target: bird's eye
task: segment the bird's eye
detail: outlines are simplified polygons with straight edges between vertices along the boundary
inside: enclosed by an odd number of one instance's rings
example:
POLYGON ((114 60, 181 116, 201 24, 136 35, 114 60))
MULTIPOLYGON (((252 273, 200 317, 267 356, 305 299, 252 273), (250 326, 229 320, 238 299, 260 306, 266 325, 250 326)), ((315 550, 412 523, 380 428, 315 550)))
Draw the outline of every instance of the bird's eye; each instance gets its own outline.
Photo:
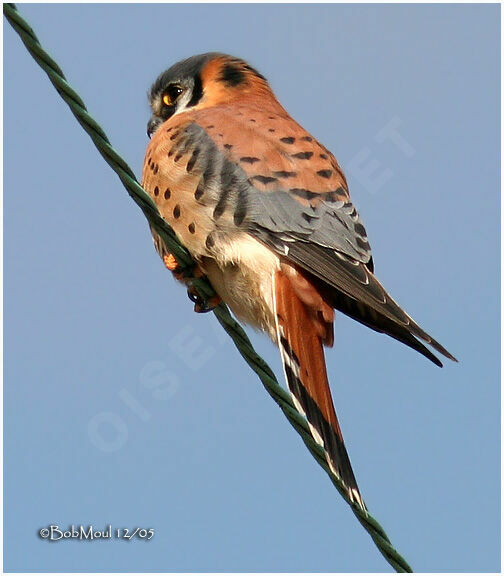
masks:
POLYGON ((183 91, 182 87, 175 85, 170 85, 164 93, 162 97, 163 103, 167 106, 173 106, 176 101, 180 95, 183 91))

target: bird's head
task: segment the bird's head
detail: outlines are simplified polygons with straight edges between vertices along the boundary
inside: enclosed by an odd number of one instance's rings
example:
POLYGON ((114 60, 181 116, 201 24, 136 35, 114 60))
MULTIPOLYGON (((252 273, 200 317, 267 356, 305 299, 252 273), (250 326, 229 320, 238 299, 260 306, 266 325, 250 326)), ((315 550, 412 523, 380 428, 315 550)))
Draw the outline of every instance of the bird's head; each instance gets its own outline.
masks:
POLYGON ((272 93, 265 78, 245 61, 231 56, 219 53, 207 53, 194 56, 175 64, 158 77, 149 91, 149 98, 152 114, 148 124, 147 131, 149 138, 162 123, 175 114, 195 108, 199 109, 224 104, 233 100, 250 96, 260 98, 266 92, 272 97, 272 93))

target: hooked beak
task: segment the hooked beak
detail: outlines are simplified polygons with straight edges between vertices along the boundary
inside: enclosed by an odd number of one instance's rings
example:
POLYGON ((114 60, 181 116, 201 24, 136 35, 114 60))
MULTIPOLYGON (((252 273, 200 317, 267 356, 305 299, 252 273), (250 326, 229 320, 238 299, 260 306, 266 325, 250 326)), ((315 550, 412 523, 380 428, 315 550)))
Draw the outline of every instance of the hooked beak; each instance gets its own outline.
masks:
POLYGON ((149 138, 150 139, 152 135, 157 129, 162 122, 162 119, 156 116, 151 116, 151 117, 147 125, 147 134, 149 138))

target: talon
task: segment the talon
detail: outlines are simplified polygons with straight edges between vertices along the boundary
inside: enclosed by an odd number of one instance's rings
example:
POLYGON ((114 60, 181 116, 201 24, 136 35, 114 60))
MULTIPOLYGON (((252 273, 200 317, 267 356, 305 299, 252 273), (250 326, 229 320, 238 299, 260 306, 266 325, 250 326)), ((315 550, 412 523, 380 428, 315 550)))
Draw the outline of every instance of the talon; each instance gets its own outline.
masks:
POLYGON ((215 296, 210 299, 206 301, 201 300, 201 303, 195 303, 194 310, 197 313, 205 313, 213 311, 221 302, 221 298, 219 296, 215 296))
POLYGON ((222 299, 217 295, 213 297, 208 300, 203 299, 197 292, 193 286, 189 286, 187 291, 189 299, 194 303, 194 311, 197 313, 206 313, 211 311, 219 305, 222 299))
POLYGON ((202 298, 198 294, 193 286, 189 286, 187 290, 187 293, 189 298, 193 303, 198 304, 202 302, 202 298))

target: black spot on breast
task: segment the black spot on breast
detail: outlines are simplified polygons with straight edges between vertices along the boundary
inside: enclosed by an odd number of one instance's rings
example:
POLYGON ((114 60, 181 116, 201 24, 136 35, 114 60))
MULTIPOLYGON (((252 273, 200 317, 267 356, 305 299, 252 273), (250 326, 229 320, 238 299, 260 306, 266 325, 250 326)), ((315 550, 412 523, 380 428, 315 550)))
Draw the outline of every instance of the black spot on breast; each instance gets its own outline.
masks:
POLYGON ((332 173, 332 170, 328 170, 330 169, 326 170, 321 170, 317 171, 317 175, 319 175, 319 176, 327 179, 331 177, 332 173))
POLYGON ((171 196, 171 190, 168 188, 167 187, 164 193, 164 198, 168 200, 171 196))
POLYGON ((195 225, 194 223, 190 223, 188 226, 188 229, 191 234, 194 234, 195 232, 195 225))
POLYGON ((286 144, 292 144, 295 142, 295 138, 293 137, 284 137, 280 138, 280 141, 286 144))
POLYGON ((158 170, 159 168, 157 164, 155 166, 154 164, 153 173, 153 174, 157 174, 158 172, 158 170))
POLYGON ((151 159, 149 156, 148 160, 147 165, 148 163, 149 168, 151 164, 151 159))
POLYGON ((203 181, 200 181, 196 190, 194 193, 194 196, 196 200, 200 200, 204 193, 204 185, 203 181))
POLYGON ((252 177, 251 176, 250 180, 256 180, 261 183, 263 184, 267 184, 278 181, 276 177, 272 177, 261 175, 257 175, 252 177))
POLYGON ((179 131, 178 131, 174 133, 170 136, 170 140, 172 141, 175 140, 178 136, 179 135, 179 131))
POLYGON ((220 218, 224 212, 225 210, 227 201, 228 193, 222 193, 219 201, 215 207, 213 213, 213 218, 216 220, 220 218))
POLYGON ((191 157, 186 167, 186 171, 189 172, 193 169, 198 158, 200 151, 197 147, 192 153, 191 157))
POLYGON ((173 211, 173 215, 175 219, 178 219, 180 216, 181 211, 180 210, 180 206, 178 204, 174 207, 173 211))
POLYGON ((310 200, 320 195, 318 194, 310 191, 306 189, 300 188, 293 188, 288 191, 293 194, 302 198, 310 200))
POLYGON ((212 124, 205 127, 208 129, 210 129, 214 128, 214 125, 212 124))
POLYGON ((313 152, 300 152, 292 155, 293 158, 304 159, 308 160, 309 159, 313 156, 313 152))
POLYGON ((226 63, 223 67, 221 72, 220 81, 224 82, 226 85, 234 87, 239 85, 245 83, 246 79, 245 75, 242 70, 238 67, 230 63, 226 63))
POLYGON ((206 247, 209 249, 210 249, 215 245, 215 241, 213 233, 210 233, 207 237, 205 243, 206 247))
POLYGON ((286 178, 298 176, 296 172, 284 171, 275 171, 277 172, 273 172, 273 175, 278 178, 286 178))
POLYGON ((240 160, 240 162, 246 163, 253 164, 260 161, 260 159, 256 157, 241 157, 240 160))
POLYGON ((270 132, 273 133, 277 130, 271 128, 267 130, 270 132))
POLYGON ((182 157, 183 155, 184 154, 179 152, 179 154, 178 152, 174 158, 174 162, 178 162, 182 157))
POLYGON ((157 196, 159 195, 159 188, 156 186, 154 189, 154 195, 157 196))
POLYGON ((229 150, 234 147, 232 146, 234 145, 229 144, 225 143, 227 144, 224 144, 224 148, 228 150, 229 150))
POLYGON ((253 119, 249 119, 249 121, 255 123, 256 121, 256 120, 252 118, 253 119))
POLYGON ((268 116, 268 119, 273 120, 276 118, 273 116, 268 116))
POLYGON ((319 158, 326 159, 329 157, 325 154, 320 154, 319 156, 321 157, 319 158))
POLYGON ((170 127, 166 129, 166 133, 169 133, 173 128, 174 127, 170 127))
POLYGON ((301 138, 302 141, 311 142, 312 142, 313 138, 309 136, 305 136, 301 138))

